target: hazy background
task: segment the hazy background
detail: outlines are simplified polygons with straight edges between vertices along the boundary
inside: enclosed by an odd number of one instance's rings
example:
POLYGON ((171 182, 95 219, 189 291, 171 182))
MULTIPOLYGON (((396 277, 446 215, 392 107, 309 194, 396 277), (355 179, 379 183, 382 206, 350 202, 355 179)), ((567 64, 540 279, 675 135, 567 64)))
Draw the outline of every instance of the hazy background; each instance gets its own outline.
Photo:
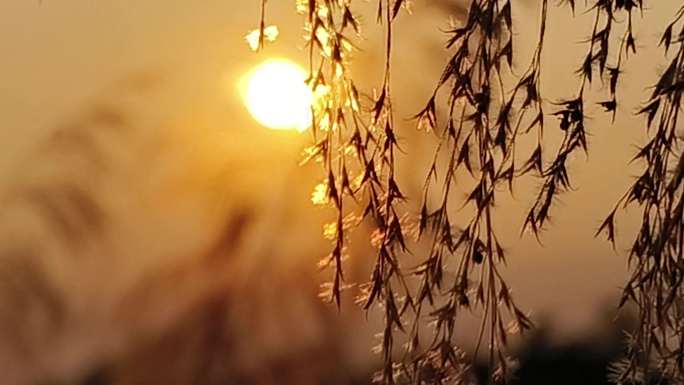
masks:
MULTIPOLYGON (((322 224, 334 214, 309 204, 310 193, 321 177, 315 166, 297 167, 309 136, 268 130, 253 122, 238 95, 236 82, 251 68, 269 57, 285 57, 304 64, 301 17, 294 12, 294 1, 273 1, 268 4, 267 21, 280 26, 280 38, 259 55, 250 51, 243 36, 258 24, 259 1, 97 1, 87 0, 53 1, 0 0, 0 175, 0 254, 5 285, 0 314, 0 370, 9 372, 8 383, 24 383, 42 378, 71 378, 102 357, 127 350, 130 342, 162 333, 207 293, 231 293, 231 317, 236 320, 236 346, 246 345, 253 363, 281 352, 283 347, 312 346, 333 335, 346 341, 338 347, 343 361, 368 366, 374 326, 350 308, 340 315, 313 300, 322 276, 314 265, 329 247, 320 236, 322 224), (239 246, 230 243, 220 269, 199 267, 227 229, 240 233, 239 246), (43 283, 40 291, 24 287, 17 266, 43 283), (57 318, 41 310, 46 306, 56 308, 57 318), (54 294, 56 305, 39 298, 54 294), (247 298, 258 298, 259 305, 248 305, 247 298), (79 215, 64 214, 75 207, 79 215)), ((553 212, 553 223, 540 245, 530 236, 518 237, 535 181, 517 187, 515 199, 499 203, 499 227, 509 251, 509 267, 504 270, 518 301, 560 341, 586 335, 604 322, 626 276, 625 249, 630 245, 635 215, 622 216, 617 250, 592 236, 605 215, 626 189, 636 169, 627 163, 644 137, 643 121, 631 115, 660 71, 665 58, 653 47, 671 10, 659 3, 659 9, 645 11, 648 23, 639 22, 640 56, 629 60, 620 95, 623 105, 613 126, 597 106, 590 109, 590 157, 573 159, 571 170, 576 191, 564 195, 553 212)), ((408 120, 425 101, 447 57, 443 45, 451 11, 459 6, 436 0, 414 2, 413 15, 401 14, 398 24, 394 71, 395 106, 402 120, 401 135, 411 157, 423 160, 404 165, 402 176, 411 199, 416 198, 434 142, 408 120)), ((543 96, 549 101, 572 96, 576 87, 575 69, 585 47, 581 42, 592 16, 578 12, 578 22, 570 22, 567 9, 551 11, 543 68, 543 96)), ((362 51, 356 54, 354 67, 367 91, 378 85, 381 30, 374 22, 372 1, 355 5, 364 14, 362 51)), ((521 1, 516 12, 520 71, 526 66, 538 23, 536 5, 521 1)), ((368 276, 364 260, 373 254, 360 252, 350 261, 357 280, 368 276)), ((553 118, 548 116, 548 141, 553 142, 557 129, 553 118)), ((592 102, 604 101, 607 91, 597 86, 592 102)), ((240 361, 234 366, 249 372, 250 364, 240 361)))

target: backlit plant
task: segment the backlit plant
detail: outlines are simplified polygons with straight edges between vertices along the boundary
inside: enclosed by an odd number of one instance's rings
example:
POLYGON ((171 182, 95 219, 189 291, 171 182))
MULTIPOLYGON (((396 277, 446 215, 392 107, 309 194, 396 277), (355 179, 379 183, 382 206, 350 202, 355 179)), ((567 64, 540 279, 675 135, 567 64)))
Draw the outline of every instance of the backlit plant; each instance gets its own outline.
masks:
MULTIPOLYGON (((516 304, 500 269, 507 256, 497 234, 494 216, 495 204, 522 176, 531 175, 541 181, 522 228, 541 238, 558 196, 572 188, 568 163, 576 154, 590 151, 586 137, 590 134, 585 113, 588 103, 597 104, 614 119, 619 102, 618 87, 625 62, 638 52, 633 23, 647 5, 641 0, 591 0, 585 7, 595 17, 585 42, 586 50, 577 69, 578 88, 561 100, 545 101, 540 80, 549 7, 564 7, 569 15, 577 12, 574 0, 554 4, 538 0, 537 39, 532 57, 521 74, 511 70, 517 56, 513 8, 520 4, 511 0, 464 0, 468 14, 447 31, 447 48, 450 57, 423 109, 415 116, 418 126, 436 135, 438 144, 424 184, 420 213, 414 216, 407 207, 397 177, 398 128, 392 106, 392 63, 396 20, 409 5, 409 0, 377 0, 377 21, 384 29, 384 73, 374 93, 364 99, 348 68, 359 39, 360 22, 350 0, 298 0, 296 9, 303 15, 309 62, 309 84, 317 96, 311 125, 315 144, 307 150, 307 159, 321 163, 325 178, 313 193, 314 202, 330 204, 337 212, 337 220, 325 227, 325 235, 333 242, 331 254, 322 262, 334 272, 324 294, 340 306, 349 230, 366 220, 375 227, 371 242, 376 251, 372 271, 359 299, 364 309, 379 307, 385 316, 379 349, 384 365, 376 380, 385 383, 443 384, 469 382, 469 362, 453 340, 459 319, 468 310, 475 310, 481 321, 474 353, 486 348, 493 381, 499 384, 511 375, 511 362, 506 353, 510 334, 531 328, 531 321, 516 304), (429 244, 418 265, 405 263, 413 238, 429 244), (588 101, 589 85, 598 81, 608 83, 608 94, 600 100, 588 101), (554 143, 543 134, 550 118, 562 133, 560 142, 554 143), (465 200, 452 192, 458 176, 458 183, 472 186, 465 200), (424 341, 424 324, 433 323, 432 336, 424 341), (530 151, 521 142, 535 141, 530 151), (429 197, 439 196, 436 205, 429 197)), ((643 162, 643 172, 597 230, 614 243, 617 209, 635 205, 642 211, 641 226, 628 259, 631 273, 620 304, 635 303, 640 324, 631 337, 626 361, 614 365, 611 379, 619 383, 641 383, 653 372, 681 382, 684 378, 684 160, 677 126, 684 83, 684 6, 663 29, 660 45, 670 61, 639 112, 645 118, 649 139, 634 158, 643 162)), ((252 48, 259 49, 274 35, 265 22, 266 0, 262 0, 260 28, 251 34, 252 48)))

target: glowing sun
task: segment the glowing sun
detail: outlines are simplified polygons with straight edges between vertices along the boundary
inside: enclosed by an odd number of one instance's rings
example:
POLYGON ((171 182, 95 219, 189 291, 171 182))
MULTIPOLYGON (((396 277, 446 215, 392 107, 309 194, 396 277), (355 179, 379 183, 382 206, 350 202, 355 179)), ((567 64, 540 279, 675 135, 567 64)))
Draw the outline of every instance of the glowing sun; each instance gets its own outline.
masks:
POLYGON ((241 84, 243 98, 247 108, 253 117, 261 124, 271 129, 286 130, 293 129, 301 132, 308 128, 311 122, 311 108, 313 97, 311 90, 305 83, 308 74, 297 64, 284 59, 270 59, 257 66, 244 77, 241 84))

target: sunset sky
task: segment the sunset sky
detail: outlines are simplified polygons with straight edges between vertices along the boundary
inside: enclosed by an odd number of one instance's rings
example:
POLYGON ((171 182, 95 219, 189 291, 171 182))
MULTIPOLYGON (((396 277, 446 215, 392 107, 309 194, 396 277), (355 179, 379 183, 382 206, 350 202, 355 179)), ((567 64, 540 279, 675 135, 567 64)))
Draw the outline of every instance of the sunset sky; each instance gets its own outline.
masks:
MULTIPOLYGON (((305 134, 267 130, 251 117, 239 95, 238 82, 242 76, 267 58, 284 58, 306 65, 301 16, 296 14, 293 1, 270 1, 266 21, 279 27, 281 36, 261 53, 251 52, 243 36, 258 26, 259 2, 230 0, 186 1, 177 0, 117 1, 0 0, 0 141, 4 144, 0 156, 0 188, 7 194, 50 173, 72 176, 76 173, 68 165, 59 170, 63 157, 51 158, 40 147, 56 129, 77 122, 85 111, 102 104, 121 106, 142 133, 108 146, 110 152, 135 152, 102 188, 118 230, 108 241, 122 246, 120 264, 137 270, 141 257, 147 267, 168 262, 160 256, 175 252, 180 260, 200 248, 219 231, 222 213, 247 207, 258 213, 241 265, 259 266, 254 255, 267 255, 285 275, 292 265, 310 266, 311 271, 328 246, 321 238, 321 227, 333 214, 310 204, 310 194, 322 176, 315 166, 298 167, 302 151, 311 138, 305 134)), ((515 198, 498 203, 498 224, 509 253, 508 267, 503 269, 520 304, 538 320, 549 322, 558 335, 567 336, 588 331, 612 305, 627 274, 625 251, 632 242, 636 212, 621 216, 616 252, 606 241, 592 237, 600 223, 639 169, 627 164, 644 137, 644 120, 631 115, 647 95, 643 84, 652 84, 665 60, 653 47, 659 32, 644 25, 639 34, 644 46, 638 57, 630 61, 622 88, 624 103, 615 123, 595 105, 589 110, 590 156, 572 160, 571 171, 576 191, 564 195, 552 213, 553 223, 543 235, 541 245, 530 235, 518 236, 536 181, 516 188, 515 198)), ((402 14, 398 23, 393 86, 402 139, 417 162, 405 162, 401 172, 409 196, 417 199, 434 142, 409 119, 425 103, 447 57, 443 47, 449 15, 439 1, 415 1, 412 15, 402 14)), ((567 21, 567 10, 552 11, 543 66, 543 94, 548 101, 570 96, 576 88, 575 68, 579 65, 585 29, 567 21)), ((378 86, 381 75, 380 28, 374 22, 373 3, 360 2, 363 36, 353 67, 367 92, 378 86)), ((530 55, 538 18, 535 6, 522 6, 514 18, 519 21, 518 48, 523 59, 530 55)), ((15 240, 30 239, 24 234, 44 234, 22 219, 22 210, 11 210, 12 219, 2 220, 3 236, 15 240)), ((101 271, 103 265, 84 266, 54 261, 57 281, 69 287, 69 269, 101 271)), ((126 273, 94 281, 113 293, 132 282, 138 273, 126 273)), ((548 140, 560 139, 553 116, 547 116, 548 140)), ((600 102, 606 93, 594 93, 591 102, 600 102)), ((656 21, 667 16, 646 11, 656 21)), ((586 26, 591 16, 577 12, 586 26)), ((369 272, 362 267, 358 276, 365 277, 369 272)))

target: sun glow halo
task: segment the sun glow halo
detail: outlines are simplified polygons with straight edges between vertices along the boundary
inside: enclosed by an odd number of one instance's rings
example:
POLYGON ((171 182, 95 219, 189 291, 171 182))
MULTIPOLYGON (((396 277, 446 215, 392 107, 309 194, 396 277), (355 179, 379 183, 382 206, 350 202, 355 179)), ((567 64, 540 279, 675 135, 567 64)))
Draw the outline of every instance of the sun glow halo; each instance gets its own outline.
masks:
POLYGON ((296 130, 301 132, 307 129, 311 123, 311 107, 313 100, 313 95, 310 89, 305 83, 308 74, 296 63, 283 59, 270 59, 259 65, 246 75, 241 82, 242 95, 247 108, 253 117, 260 123, 269 128, 279 130, 296 130))

